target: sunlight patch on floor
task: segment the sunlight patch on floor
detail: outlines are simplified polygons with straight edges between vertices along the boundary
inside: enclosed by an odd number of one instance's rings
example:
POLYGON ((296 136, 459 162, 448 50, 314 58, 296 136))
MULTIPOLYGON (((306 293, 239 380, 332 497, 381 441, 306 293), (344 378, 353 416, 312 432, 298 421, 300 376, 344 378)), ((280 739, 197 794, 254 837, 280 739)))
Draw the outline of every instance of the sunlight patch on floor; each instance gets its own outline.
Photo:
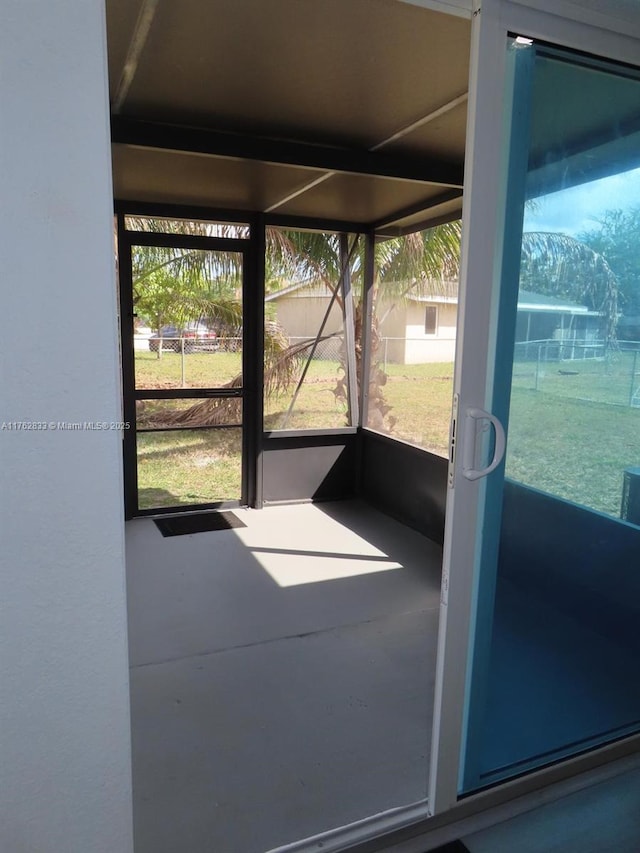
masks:
POLYGON ((250 549, 255 559, 280 587, 287 587, 333 580, 403 568, 399 563, 388 559, 383 555, 378 556, 356 555, 333 555, 323 551, 301 553, 294 550, 290 553, 281 549, 250 549))
POLYGON ((287 522, 284 526, 275 524, 284 508, 271 508, 262 512, 259 517, 247 510, 252 523, 246 527, 236 530, 236 534, 258 563, 279 587, 288 587, 346 578, 400 569, 402 565, 365 539, 314 507, 287 507, 287 522), (263 526, 269 529, 269 540, 265 539, 263 526), (269 541, 269 547, 265 547, 265 541, 269 541))

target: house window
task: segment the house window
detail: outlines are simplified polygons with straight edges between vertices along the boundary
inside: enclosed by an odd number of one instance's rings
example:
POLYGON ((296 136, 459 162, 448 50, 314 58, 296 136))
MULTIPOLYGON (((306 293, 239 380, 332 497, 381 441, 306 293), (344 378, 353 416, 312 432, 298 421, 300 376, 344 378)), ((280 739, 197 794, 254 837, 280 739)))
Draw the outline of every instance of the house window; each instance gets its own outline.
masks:
POLYGON ((437 333, 438 319, 438 310, 437 306, 427 306, 425 310, 425 334, 430 335, 434 335, 437 333))

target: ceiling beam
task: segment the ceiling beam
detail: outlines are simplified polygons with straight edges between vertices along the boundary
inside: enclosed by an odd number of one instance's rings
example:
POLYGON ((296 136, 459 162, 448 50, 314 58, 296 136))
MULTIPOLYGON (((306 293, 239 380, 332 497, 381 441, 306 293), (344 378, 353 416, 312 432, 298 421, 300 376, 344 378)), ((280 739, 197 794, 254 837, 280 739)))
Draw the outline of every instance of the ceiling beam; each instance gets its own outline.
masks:
POLYGON ((402 237, 420 231, 422 231, 455 221, 460 219, 461 213, 457 211, 452 211, 436 216, 430 213, 430 209, 425 209, 423 217, 409 225, 401 226, 392 226, 376 231, 375 236, 376 240, 383 240, 393 238, 402 237))
POLYGON ((443 204, 462 199, 463 194, 461 188, 446 191, 428 199, 413 204, 398 210, 371 224, 373 230, 387 233, 390 228, 395 227, 397 223, 408 217, 424 212, 427 219, 428 217, 428 211, 431 211, 443 204))
POLYGON ((228 133, 202 128, 197 128, 131 119, 120 116, 112 116, 112 142, 139 147, 242 159, 335 172, 420 182, 451 187, 462 187, 463 169, 461 165, 445 163, 429 157, 405 154, 399 155, 305 143, 295 141, 228 133))
MULTIPOLYGON (((374 152, 406 136, 434 120, 456 108, 468 100, 468 92, 461 95, 447 102, 431 112, 401 129, 367 150, 374 152)), ((336 172, 328 172, 323 175, 308 182, 292 193, 281 199, 270 207, 266 212, 273 212, 295 198, 305 193, 333 176, 336 172)))

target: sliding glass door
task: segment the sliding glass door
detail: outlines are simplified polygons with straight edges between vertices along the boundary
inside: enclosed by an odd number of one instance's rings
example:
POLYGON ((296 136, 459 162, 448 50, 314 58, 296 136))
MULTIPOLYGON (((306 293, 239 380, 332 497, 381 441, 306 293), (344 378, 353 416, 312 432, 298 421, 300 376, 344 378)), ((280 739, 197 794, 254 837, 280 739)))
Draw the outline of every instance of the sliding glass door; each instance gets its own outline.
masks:
POLYGON ((486 21, 475 48, 502 52, 488 63, 495 90, 478 85, 474 104, 501 121, 477 134, 467 217, 466 292, 458 357, 441 618, 440 653, 430 801, 434 812, 451 806, 456 798, 640 731, 640 684, 637 677, 640 606, 640 200, 640 74, 635 69, 507 33, 496 21, 486 21), (491 176, 497 186, 487 187, 485 223, 478 223, 480 189, 491 176), (478 172, 484 145, 487 176, 478 172), (455 670, 456 661, 467 661, 463 673, 455 670))
POLYGON ((512 125, 513 160, 527 153, 526 172, 515 173, 508 185, 506 229, 511 238, 503 263, 492 411, 508 429, 505 471, 487 486, 486 516, 491 522, 500 516, 498 540, 487 530, 481 566, 482 594, 491 596, 476 624, 462 784, 463 793, 636 730, 640 723, 640 683, 636 677, 640 638, 637 629, 640 612, 640 517, 633 497, 640 486, 640 407, 637 403, 639 339, 631 327, 640 309, 640 143, 640 77, 634 72, 513 39, 507 47, 514 74, 514 95, 531 105, 512 125))

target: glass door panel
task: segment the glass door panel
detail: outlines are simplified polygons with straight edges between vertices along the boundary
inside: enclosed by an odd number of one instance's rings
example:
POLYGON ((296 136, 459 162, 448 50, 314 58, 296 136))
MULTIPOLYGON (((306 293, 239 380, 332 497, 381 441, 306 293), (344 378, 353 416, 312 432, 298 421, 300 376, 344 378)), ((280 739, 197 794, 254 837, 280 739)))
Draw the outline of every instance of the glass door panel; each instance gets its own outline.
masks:
POLYGON ((244 248, 239 240, 222 240, 185 234, 155 234, 124 232, 130 248, 132 306, 134 314, 130 412, 136 427, 128 437, 128 475, 134 482, 134 513, 172 508, 187 509, 194 506, 211 506, 245 499, 246 465, 244 458, 243 402, 244 392, 243 297, 244 248), (238 246, 238 251, 229 250, 229 245, 238 246))
POLYGON ((137 316, 134 332, 135 389, 176 389, 224 387, 230 383, 240 386, 242 381, 242 255, 238 253, 200 250, 187 246, 134 245, 132 249, 132 282, 134 310, 137 316))
POLYGON ((511 134, 511 164, 506 196, 505 234, 491 409, 508 429, 505 469, 487 480, 472 650, 472 668, 468 682, 465 742, 460 789, 463 794, 640 730, 640 683, 636 677, 640 640, 637 627, 640 616, 640 320, 640 123, 640 77, 635 72, 588 58, 511 40, 507 48, 515 79, 511 134))

